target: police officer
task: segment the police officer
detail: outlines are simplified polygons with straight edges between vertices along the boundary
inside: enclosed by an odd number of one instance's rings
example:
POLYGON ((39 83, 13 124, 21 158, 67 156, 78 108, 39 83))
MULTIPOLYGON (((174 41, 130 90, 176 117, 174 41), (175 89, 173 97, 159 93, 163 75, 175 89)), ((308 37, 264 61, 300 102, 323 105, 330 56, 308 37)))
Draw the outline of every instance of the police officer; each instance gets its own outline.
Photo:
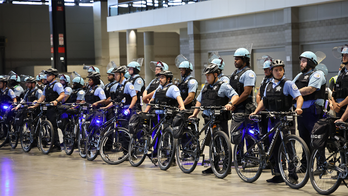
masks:
POLYGON ((110 93, 111 88, 117 84, 117 81, 115 80, 115 76, 113 72, 113 71, 118 68, 111 68, 107 70, 108 79, 109 83, 105 85, 104 89, 107 100, 106 103, 107 105, 110 102, 111 98, 111 91, 110 93))
POLYGON ((7 85, 8 80, 7 79, 5 76, 0 76, 0 103, 9 103, 11 102, 16 103, 17 101, 16 96, 12 89, 8 88, 7 85))
POLYGON ((218 58, 216 58, 212 59, 210 63, 211 63, 215 64, 219 66, 219 74, 218 72, 219 76, 218 74, 219 81, 226 82, 226 83, 230 83, 230 78, 222 73, 222 72, 224 69, 225 64, 224 60, 220 57, 218 58))
POLYGON ((12 72, 14 73, 10 76, 9 82, 9 86, 13 91, 15 94, 18 101, 24 97, 24 90, 20 84, 20 75, 19 77, 16 73, 12 72))
POLYGON ((198 88, 198 83, 196 79, 192 76, 191 77, 191 73, 193 70, 193 65, 187 60, 183 61, 182 61, 176 66, 179 68, 181 76, 181 81, 178 85, 179 90, 182 97, 184 101, 185 107, 188 109, 195 105, 196 100, 195 100, 197 88, 198 88))
POLYGON ((233 88, 238 93, 239 97, 238 101, 236 103, 233 107, 232 111, 239 113, 251 113, 254 109, 255 107, 253 106, 252 99, 253 88, 255 85, 256 80, 256 76, 255 72, 250 69, 250 54, 248 50, 244 48, 240 48, 235 51, 234 55, 235 59, 235 67, 238 69, 231 75, 230 80, 230 84, 233 88))
MULTIPOLYGON (((55 80, 58 75, 58 70, 54 68, 49 68, 45 73, 47 76, 47 84, 43 92, 43 94, 37 102, 40 103, 44 101, 46 102, 50 102, 55 106, 64 99, 65 95, 63 85, 55 80)), ((54 131, 55 136, 54 147, 52 148, 52 152, 57 151, 61 151, 58 134, 56 119, 56 115, 57 111, 56 107, 49 107, 47 110, 46 115, 48 120, 52 123, 54 131)), ((28 108, 35 108, 39 106, 39 104, 34 105, 28 108)))
MULTIPOLYGON (((99 68, 98 68, 94 66, 91 66, 89 67, 87 73, 88 71, 88 75, 94 72, 96 72, 100 74, 100 72, 99 68)), ((100 79, 98 80, 100 80, 99 84, 100 82, 99 86, 103 89, 104 89, 104 84, 102 80, 100 79)))
POLYGON ((88 88, 86 91, 85 98, 85 102, 91 104, 92 104, 93 107, 97 107, 103 105, 106 99, 106 96, 104 90, 99 86, 100 84, 100 74, 96 72, 92 72, 87 76, 88 80, 88 88))
MULTIPOLYGON (((334 88, 335 87, 338 75, 334 75, 336 76, 331 77, 329 81, 329 88, 332 92, 334 88)), ((341 64, 339 68, 339 71, 341 71, 344 66, 346 65, 342 64, 341 64)))
MULTIPOLYGON (((25 84, 27 88, 24 94, 24 97, 21 103, 28 102, 33 102, 39 100, 43 93, 41 89, 37 87, 36 82, 36 80, 32 77, 27 77, 29 78, 25 78, 25 84)), ((20 104, 15 108, 13 109, 17 110, 21 105, 20 104)))
MULTIPOLYGON (((278 59, 272 61, 271 71, 273 75, 273 79, 266 85, 264 95, 254 112, 249 115, 254 115, 261 111, 265 109, 269 111, 288 111, 292 106, 292 100, 295 99, 297 104, 295 112, 299 115, 302 114, 302 109, 303 99, 300 92, 295 84, 290 80, 286 79, 284 75, 285 69, 284 70, 285 65, 283 61, 278 59)), ((279 137, 275 144, 273 152, 271 161, 274 166, 274 172, 275 176, 266 182, 277 183, 283 182, 283 178, 281 177, 280 172, 278 165, 278 161, 277 157, 280 143, 279 137)), ((298 177, 294 171, 289 177, 296 181, 298 177)), ((274 125, 276 122, 273 122, 274 125)))
MULTIPOLYGON (((218 65, 211 63, 205 68, 203 72, 206 77, 206 83, 197 98, 197 102, 195 106, 197 107, 204 106, 225 106, 226 110, 231 110, 235 104, 239 97, 235 90, 231 87, 229 83, 224 82, 218 80, 218 76, 220 72, 218 65)), ((228 135, 228 128, 229 112, 224 112, 226 113, 221 115, 220 124, 222 131, 228 135)), ((209 168, 201 172, 204 174, 212 174, 213 172, 211 168, 209 168)), ((203 117, 207 117, 210 116, 209 110, 203 110, 203 117)), ((199 110, 195 109, 192 116, 188 118, 197 117, 199 110)))
POLYGON ((41 73, 37 75, 36 78, 36 84, 39 89, 43 90, 45 86, 43 82, 44 79, 47 79, 44 77, 46 77, 44 73, 41 73))
MULTIPOLYGON (((117 102, 122 102, 123 98, 124 100, 124 104, 123 109, 127 109, 126 110, 125 114, 133 114, 135 113, 137 98, 137 94, 135 90, 135 88, 132 83, 126 80, 124 76, 126 72, 127 68, 125 66, 121 66, 119 67, 114 69, 113 72, 115 74, 116 84, 110 89, 111 99, 117 102)), ((110 108, 113 104, 114 103, 110 103, 106 108, 110 108)), ((129 119, 131 115, 127 115, 129 121, 129 119)))
POLYGON ((65 101, 68 100, 70 95, 71 95, 72 91, 72 88, 69 86, 70 82, 70 77, 67 75, 64 74, 60 75, 60 82, 63 86, 65 95, 64 100, 63 98, 62 103, 63 103, 67 102, 65 101))
POLYGON ((265 88, 268 83, 269 82, 271 81, 273 77, 272 74, 271 69, 270 69, 272 61, 271 59, 267 59, 263 64, 263 68, 265 76, 260 85, 260 87, 256 97, 256 101, 258 105, 262 98, 263 97, 265 88))
MULTIPOLYGON (((310 148, 311 134, 314 124, 322 117, 325 96, 326 80, 325 76, 322 70, 313 71, 318 64, 317 57, 313 52, 307 51, 301 54, 299 58, 301 63, 301 72, 293 80, 293 81, 299 89, 300 92, 304 100, 302 107, 303 112, 302 115, 297 117, 297 125, 299 132, 300 136, 306 143, 310 148)), ((303 153, 302 165, 300 166, 302 167, 299 171, 305 172, 307 163, 306 164, 305 153, 303 153)))
MULTIPOLYGON (((176 106, 178 105, 179 110, 183 110, 185 109, 184 102, 180 94, 180 91, 178 87, 172 84, 173 75, 171 71, 162 71, 159 73, 160 81, 160 85, 156 90, 153 96, 150 101, 150 103, 160 104, 165 105, 176 106)), ((149 112, 152 106, 148 105, 145 110, 145 112, 149 112)))
POLYGON ((344 66, 341 71, 338 72, 338 76, 337 78, 336 85, 333 92, 333 96, 331 100, 334 110, 337 114, 336 117, 341 117, 346 109, 347 108, 348 100, 348 76, 347 78, 348 72, 348 45, 346 45, 340 48, 341 52, 342 60, 341 60, 344 65, 344 66))
POLYGON ((77 77, 75 77, 72 81, 73 85, 72 87, 72 91, 69 97, 69 99, 65 102, 68 103, 80 103, 80 102, 85 100, 85 94, 86 94, 83 88, 84 84, 84 79, 79 76, 77 77))
POLYGON ((160 83, 159 76, 158 74, 162 71, 167 71, 168 69, 168 65, 165 63, 160 61, 154 62, 156 61, 149 62, 151 63, 149 64, 154 65, 155 69, 155 73, 156 77, 151 81, 144 91, 143 96, 143 101, 148 104, 153 95, 155 91, 158 87, 160 83))
POLYGON ((127 65, 128 71, 131 76, 131 77, 127 80, 132 83, 137 93, 137 100, 136 107, 135 109, 140 111, 142 110, 141 105, 142 99, 141 97, 145 89, 145 82, 143 78, 139 75, 140 69, 141 71, 141 66, 138 62, 134 61, 132 61, 127 65))

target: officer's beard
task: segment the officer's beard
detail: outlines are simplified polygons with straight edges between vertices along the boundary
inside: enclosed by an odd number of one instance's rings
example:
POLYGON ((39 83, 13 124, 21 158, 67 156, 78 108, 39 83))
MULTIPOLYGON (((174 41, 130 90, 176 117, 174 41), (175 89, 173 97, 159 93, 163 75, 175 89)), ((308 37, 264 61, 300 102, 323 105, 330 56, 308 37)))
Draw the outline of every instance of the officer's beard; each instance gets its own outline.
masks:
POLYGON ((111 83, 115 81, 115 80, 114 76, 112 79, 108 79, 109 82, 111 83))
POLYGON ((9 84, 12 88, 13 87, 17 85, 18 83, 15 81, 10 81, 9 84))
POLYGON ((341 60, 342 64, 347 65, 348 63, 348 61, 344 62, 343 63, 343 59, 341 60))

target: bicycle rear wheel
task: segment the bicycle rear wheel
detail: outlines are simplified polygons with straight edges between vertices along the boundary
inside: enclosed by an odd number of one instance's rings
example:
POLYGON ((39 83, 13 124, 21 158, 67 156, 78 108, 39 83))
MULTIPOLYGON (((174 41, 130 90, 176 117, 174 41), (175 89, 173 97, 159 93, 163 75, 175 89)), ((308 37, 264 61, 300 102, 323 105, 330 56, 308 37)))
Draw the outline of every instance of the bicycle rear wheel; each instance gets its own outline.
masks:
POLYGON ((86 157, 88 161, 92 161, 97 157, 99 153, 98 146, 98 142, 100 137, 100 133, 94 128, 94 130, 90 130, 90 133, 94 133, 85 138, 87 139, 86 146, 86 157))
POLYGON ((2 147, 8 142, 9 132, 9 127, 7 123, 3 122, 1 122, 0 125, 0 147, 2 147))
POLYGON ((165 170, 169 169, 172 164, 173 160, 175 162, 174 158, 176 145, 174 140, 173 133, 171 127, 167 127, 163 132, 160 138, 159 142, 157 156, 158 154, 158 160, 159 166, 161 170, 165 170))
MULTIPOLYGON (((73 123, 69 122, 68 122, 65 127, 63 133, 64 134, 63 138, 64 150, 67 155, 71 155, 72 154, 74 150, 75 140, 75 135, 74 131, 75 125, 73 123)), ((76 127, 78 127, 77 125, 76 127)))
POLYGON ((314 150, 310 158, 309 171, 310 180, 313 187, 319 194, 327 195, 332 193, 337 190, 337 189, 341 183, 341 178, 337 178, 340 173, 337 169, 342 165, 342 159, 338 150, 334 148, 334 149, 330 148, 330 144, 333 144, 334 141, 329 141, 324 148, 320 150, 318 149, 314 150))
POLYGON ((12 149, 15 149, 17 147, 19 138, 19 130, 17 130, 21 128, 19 127, 14 126, 11 122, 9 129, 9 142, 12 149))
POLYGON ((210 162, 211 166, 212 169, 216 177, 221 178, 221 179, 226 177, 230 172, 231 171, 232 153, 231 145, 230 141, 228 137, 225 133, 220 130, 214 130, 214 134, 210 144, 209 154, 211 158, 210 162))
POLYGON ((129 147, 129 151, 128 149, 129 155, 129 161, 132 166, 137 167, 142 164, 146 157, 146 152, 147 154, 149 143, 150 145, 150 138, 146 136, 146 131, 142 130, 138 130, 138 132, 132 136, 131 143, 130 141, 129 147))
POLYGON ((32 142, 34 141, 34 137, 33 139, 31 133, 32 132, 31 127, 28 123, 24 123, 21 129, 20 140, 22 149, 24 152, 28 152, 30 151, 32 147, 32 142))
POLYGON ((78 138, 78 144, 79 154, 81 158, 86 158, 86 133, 85 131, 86 125, 82 125, 81 128, 78 138))
POLYGON ((53 126, 50 121, 46 120, 44 120, 41 122, 40 129, 39 139, 40 147, 41 151, 45 154, 48 154, 52 148, 54 144, 54 131, 53 126))
POLYGON ((176 149, 176 158, 179 168, 185 173, 191 173, 196 167, 199 160, 199 142, 195 137, 193 133, 189 131, 190 132, 185 132, 177 139, 176 144, 177 142, 176 149))
POLYGON ((262 149, 260 145, 256 143, 255 139, 249 135, 245 135, 242 140, 239 144, 235 144, 234 149, 233 156, 234 154, 234 163, 235 169, 238 175, 243 181, 251 183, 257 180, 260 176, 262 172, 263 161, 261 157, 262 153, 262 149), (253 144, 248 144, 251 143, 253 144))
POLYGON ((310 158, 310 152, 306 144, 303 139, 295 135, 286 136, 280 146, 278 153, 278 161, 280 172, 283 178, 287 185, 294 189, 298 189, 303 187, 307 183, 309 178, 308 165, 310 158))
POLYGON ((131 136, 130 135, 127 129, 119 127, 117 129, 113 129, 106 132, 101 140, 100 154, 102 159, 107 163, 113 165, 115 165, 124 162, 128 157, 128 149, 131 136))

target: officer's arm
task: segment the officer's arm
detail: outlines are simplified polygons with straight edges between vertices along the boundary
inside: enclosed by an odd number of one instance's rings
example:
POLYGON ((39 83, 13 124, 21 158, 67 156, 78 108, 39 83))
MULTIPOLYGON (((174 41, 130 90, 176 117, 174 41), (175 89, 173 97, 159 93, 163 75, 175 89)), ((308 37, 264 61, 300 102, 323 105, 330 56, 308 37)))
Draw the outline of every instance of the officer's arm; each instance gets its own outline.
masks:
POLYGON ((308 87, 304 87, 299 90, 302 96, 310 95, 310 94, 314 93, 317 89, 317 88, 310 86, 306 86, 308 87))
MULTIPOLYGON (((147 105, 145 111, 144 110, 145 113, 149 112, 149 111, 151 108, 151 106, 149 105, 147 105)), ((153 102, 154 99, 152 98, 149 102, 149 103, 153 102)))
POLYGON ((105 105, 109 105, 111 102, 111 97, 108 97, 105 101, 105 103, 104 101, 105 105))
POLYGON ((260 92, 259 90, 256 96, 256 100, 257 104, 259 104, 261 100, 261 97, 260 92))
POLYGON ((303 104, 304 100, 302 96, 299 96, 295 98, 297 106, 296 109, 301 109, 303 104))
POLYGON ((338 107, 342 107, 348 104, 348 97, 346 97, 342 102, 338 103, 338 107))
POLYGON ((149 103, 149 102, 156 90, 152 91, 151 93, 147 94, 147 90, 145 90, 143 94, 143 100, 145 103, 149 103))
POLYGON ((254 115, 265 109, 263 102, 263 100, 261 100, 258 105, 254 112, 253 112, 249 115, 254 115))
POLYGON ((62 98, 62 103, 64 103, 69 99, 70 95, 65 95, 63 99, 62 98))
POLYGON ((56 100, 59 102, 60 102, 64 99, 65 95, 64 91, 63 93, 62 91, 59 96, 56 100))
POLYGON ((16 96, 13 100, 14 103, 17 103, 17 99, 16 96))
POLYGON ((106 99, 103 99, 98 101, 94 103, 92 104, 97 106, 105 103, 106 99))
POLYGON ((244 89, 243 93, 240 95, 238 100, 236 104, 234 105, 239 105, 241 103, 246 100, 251 93, 253 88, 253 86, 245 86, 244 89))
POLYGON ((195 92, 190 92, 184 102, 184 105, 190 104, 194 99, 195 95, 195 92))
POLYGON ((137 100, 137 96, 136 95, 132 97, 131 103, 129 107, 130 109, 134 109, 134 105, 136 104, 137 100))
POLYGON ((181 96, 177 96, 177 98, 176 98, 179 105, 179 109, 181 110, 185 110, 185 106, 183 100, 181 96))
POLYGON ((344 113, 341 117, 340 120, 344 122, 348 119, 348 107, 347 107, 344 113))
MULTIPOLYGON (((200 111, 199 109, 195 109, 192 116, 194 117, 198 117, 197 116, 200 111)), ((200 107, 201 106, 201 102, 197 101, 195 107, 200 107)))
POLYGON ((38 103, 33 106, 29 107, 30 108, 35 108, 39 106, 39 103, 43 102, 45 99, 45 95, 42 95, 37 102, 38 103))

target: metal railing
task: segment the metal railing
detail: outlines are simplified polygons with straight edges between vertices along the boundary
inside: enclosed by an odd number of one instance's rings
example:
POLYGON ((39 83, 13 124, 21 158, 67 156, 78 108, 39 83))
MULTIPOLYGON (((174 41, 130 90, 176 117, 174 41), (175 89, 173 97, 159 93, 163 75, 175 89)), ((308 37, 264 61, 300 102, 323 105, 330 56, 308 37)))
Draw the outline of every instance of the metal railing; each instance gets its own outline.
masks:
POLYGON ((109 6, 109 16, 113 16, 131 13, 133 13, 151 10, 165 8, 169 7, 178 6, 189 4, 191 4, 203 1, 208 1, 206 0, 132 0, 134 1, 130 1, 119 3, 118 4, 109 6))

